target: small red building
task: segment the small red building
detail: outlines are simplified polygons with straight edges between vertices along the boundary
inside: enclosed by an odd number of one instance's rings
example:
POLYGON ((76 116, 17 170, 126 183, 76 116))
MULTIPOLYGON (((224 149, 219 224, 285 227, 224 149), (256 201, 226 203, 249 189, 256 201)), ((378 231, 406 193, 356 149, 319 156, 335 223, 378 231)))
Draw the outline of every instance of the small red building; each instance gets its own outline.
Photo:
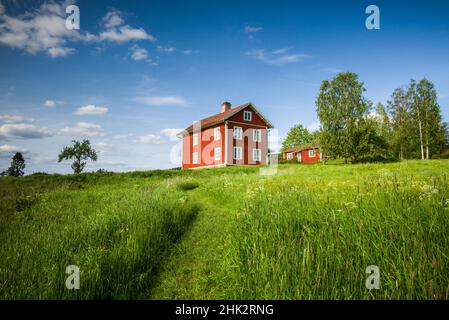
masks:
POLYGON ((273 128, 272 124, 265 118, 251 102, 232 108, 230 102, 224 102, 221 107, 221 112, 201 120, 195 123, 178 134, 178 137, 182 137, 182 168, 197 168, 212 167, 234 165, 265 165, 267 160, 268 144, 268 129, 273 128))
POLYGON ((283 159, 286 160, 290 160, 295 159, 300 163, 314 163, 320 161, 321 161, 321 154, 318 146, 311 146, 309 147, 294 147, 283 151, 283 159))

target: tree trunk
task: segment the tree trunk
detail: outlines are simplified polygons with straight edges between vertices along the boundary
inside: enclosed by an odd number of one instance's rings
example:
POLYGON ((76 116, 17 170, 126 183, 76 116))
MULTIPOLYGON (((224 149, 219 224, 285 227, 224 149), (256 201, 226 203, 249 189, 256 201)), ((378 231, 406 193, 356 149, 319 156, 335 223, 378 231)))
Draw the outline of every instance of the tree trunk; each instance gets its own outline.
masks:
POLYGON ((421 155, 421 159, 424 160, 424 153, 423 138, 422 125, 419 110, 418 111, 418 121, 419 129, 420 141, 421 155))

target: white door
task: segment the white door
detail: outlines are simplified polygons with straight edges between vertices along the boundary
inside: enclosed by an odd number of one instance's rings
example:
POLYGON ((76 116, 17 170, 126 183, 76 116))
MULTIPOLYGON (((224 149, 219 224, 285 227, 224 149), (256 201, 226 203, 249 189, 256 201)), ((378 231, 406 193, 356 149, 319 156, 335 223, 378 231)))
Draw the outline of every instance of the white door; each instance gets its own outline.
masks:
POLYGON ((297 155, 297 161, 300 162, 301 162, 301 152, 298 152, 297 155))

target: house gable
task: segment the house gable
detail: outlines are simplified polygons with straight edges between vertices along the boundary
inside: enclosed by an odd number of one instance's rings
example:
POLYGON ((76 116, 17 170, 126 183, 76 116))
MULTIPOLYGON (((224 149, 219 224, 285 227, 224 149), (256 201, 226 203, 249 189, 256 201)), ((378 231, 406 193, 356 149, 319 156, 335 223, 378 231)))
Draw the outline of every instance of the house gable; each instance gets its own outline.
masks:
POLYGON ((226 121, 243 123, 249 125, 259 126, 264 127, 271 127, 271 124, 267 121, 265 119, 253 106, 252 104, 249 104, 233 115, 229 117, 226 121), (244 119, 244 115, 245 111, 250 112, 251 112, 251 119, 252 120, 248 121, 244 119))

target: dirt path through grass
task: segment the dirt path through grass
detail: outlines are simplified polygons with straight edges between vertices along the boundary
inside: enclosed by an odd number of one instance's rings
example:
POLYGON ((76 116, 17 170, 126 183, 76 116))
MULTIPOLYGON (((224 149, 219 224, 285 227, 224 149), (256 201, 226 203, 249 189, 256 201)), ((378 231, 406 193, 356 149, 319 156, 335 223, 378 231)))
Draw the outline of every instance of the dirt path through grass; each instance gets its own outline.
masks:
POLYGON ((224 252, 225 241, 228 234, 229 216, 232 212, 230 205, 219 204, 217 199, 210 193, 204 190, 198 190, 190 191, 189 195, 193 201, 200 201, 202 208, 191 228, 176 245, 164 264, 151 293, 150 299, 215 299, 221 293, 220 286, 223 282, 220 278, 221 272, 221 259, 224 252))

